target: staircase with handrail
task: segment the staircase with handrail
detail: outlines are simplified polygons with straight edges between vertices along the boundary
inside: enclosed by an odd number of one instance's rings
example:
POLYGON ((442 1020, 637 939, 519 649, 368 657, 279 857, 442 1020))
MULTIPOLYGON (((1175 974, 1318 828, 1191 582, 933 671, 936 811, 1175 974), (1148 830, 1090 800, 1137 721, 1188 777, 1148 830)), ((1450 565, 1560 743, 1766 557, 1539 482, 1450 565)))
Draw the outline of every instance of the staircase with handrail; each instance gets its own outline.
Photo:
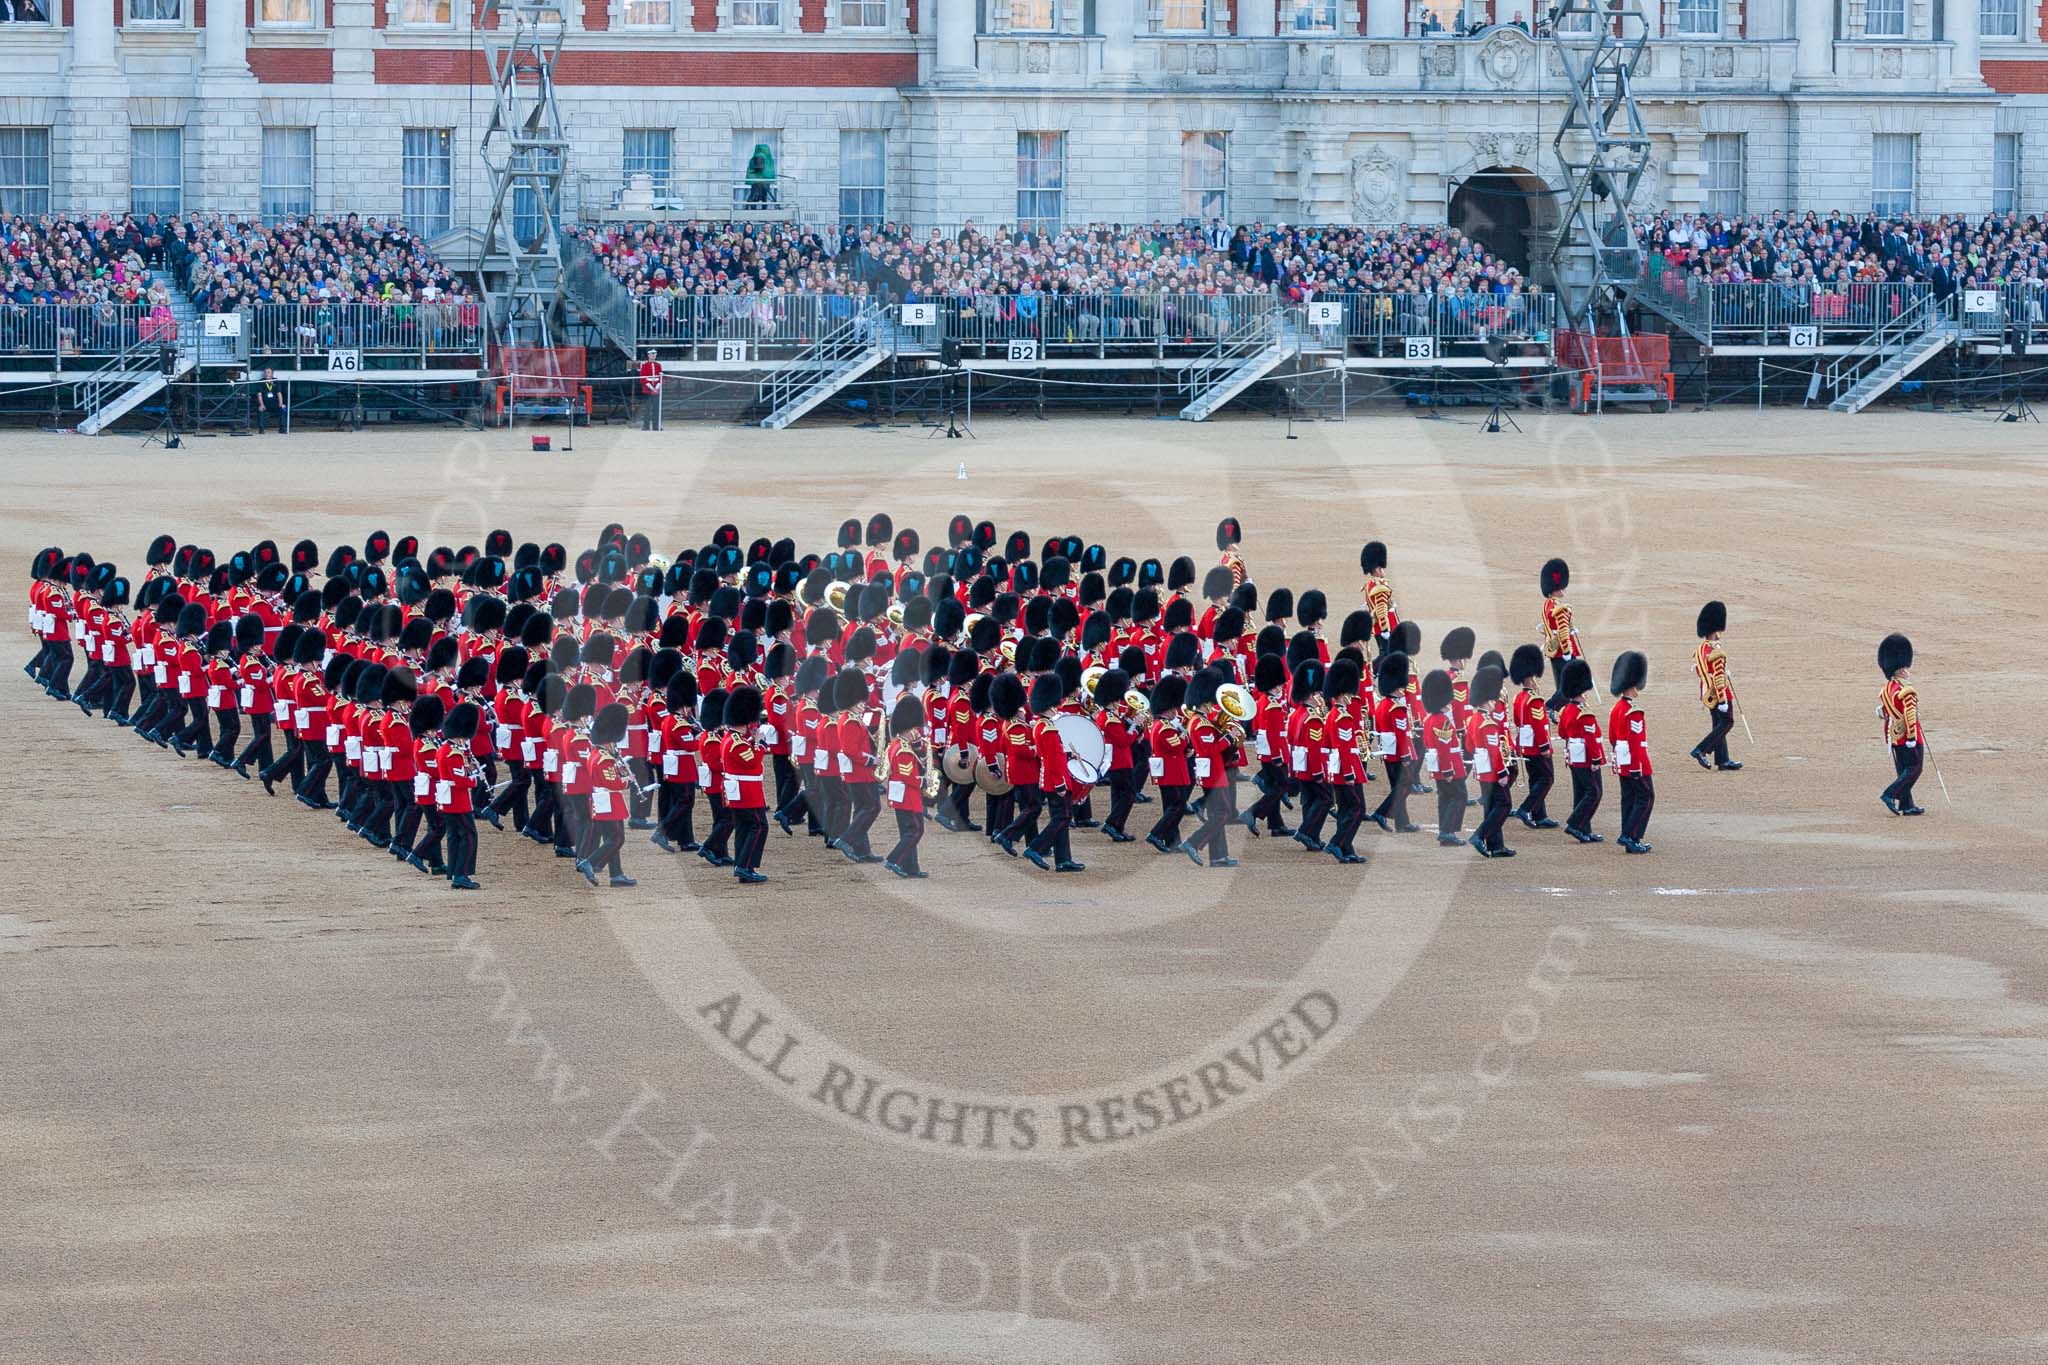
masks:
POLYGON ((1179 413, 1180 420, 1201 421, 1275 369, 1296 352, 1300 338, 1285 309, 1273 308, 1258 312, 1240 327, 1218 338, 1211 355, 1193 362, 1183 374, 1182 386, 1189 400, 1179 413))
POLYGON ((154 334, 139 338, 81 386, 81 408, 85 414, 75 428, 80 434, 97 435, 200 364, 203 358, 200 319, 191 301, 162 270, 152 272, 152 282, 160 280, 168 286, 169 307, 176 325, 171 339, 154 334), (168 372, 162 354, 167 341, 172 347, 173 360, 168 372))
POLYGON ((777 368, 763 385, 763 398, 770 410, 760 426, 779 430, 787 427, 883 361, 887 353, 882 343, 882 321, 880 309, 874 302, 864 302, 849 318, 777 368))
POLYGON ((1935 355, 1955 344, 1961 335, 1961 326, 1947 317, 1941 300, 1929 293, 1876 330, 1848 354, 1835 359, 1824 372, 1823 381, 1836 396, 1829 405, 1831 411, 1855 413, 1864 409, 1935 355))

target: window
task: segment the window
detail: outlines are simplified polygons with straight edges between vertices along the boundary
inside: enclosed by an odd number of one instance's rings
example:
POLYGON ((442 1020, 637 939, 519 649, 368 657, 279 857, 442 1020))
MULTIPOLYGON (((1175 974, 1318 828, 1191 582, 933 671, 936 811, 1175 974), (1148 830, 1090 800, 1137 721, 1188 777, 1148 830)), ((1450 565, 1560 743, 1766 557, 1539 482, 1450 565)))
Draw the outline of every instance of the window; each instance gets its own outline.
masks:
POLYGON ((1716 36, 1720 33, 1722 4, 1720 0, 1678 0, 1677 10, 1678 36, 1716 36))
POLYGON ((1163 0, 1161 27, 1165 32, 1205 32, 1207 27, 1206 0, 1163 0))
POLYGON ((631 188, 637 176, 645 174, 657 201, 665 199, 671 185, 673 133, 668 129, 625 129, 623 136, 622 171, 625 187, 631 188))
POLYGON ((1914 208, 1917 150, 1917 136, 1909 134, 1877 134, 1872 139, 1872 212, 1883 214, 1910 213, 1914 208))
POLYGON ((1055 27, 1055 0, 1011 0, 1008 27, 1010 31, 1029 32, 1051 32, 1055 27))
POLYGON ((266 221, 310 215, 313 205, 313 130, 308 127, 264 128, 261 146, 261 188, 260 211, 266 221))
POLYGON ((142 23, 166 23, 173 24, 182 22, 182 0, 128 0, 127 18, 129 22, 142 23))
POLYGON ((174 214, 181 210, 183 181, 182 128, 132 128, 131 133, 131 155, 130 172, 131 208, 134 213, 174 214))
POLYGON ((50 212, 50 130, 45 128, 0 128, 0 213, 38 215, 50 212))
POLYGON ((1205 223, 1218 218, 1227 219, 1227 135, 1219 132, 1183 132, 1182 140, 1183 216, 1205 223))
POLYGON ((258 12, 258 22, 265 25, 309 26, 314 23, 312 0, 261 0, 258 12))
POLYGON ((2019 18, 2020 11, 2019 0, 1981 0, 1980 13, 1981 32, 1984 38, 1997 38, 2016 39, 2020 37, 2019 18))
POLYGON ((1043 232, 1058 232, 1063 219, 1064 201, 1064 134, 1060 132, 1019 132, 1018 136, 1017 215, 1019 229, 1043 232))
POLYGON ((2021 160, 2021 134, 1996 134, 1994 142, 1994 162, 1992 182, 1992 210, 1997 213, 2016 213, 2020 206, 2021 160))
POLYGON ((733 202, 735 207, 780 203, 779 169, 781 161, 780 130, 759 130, 735 129, 732 134, 733 202))
POLYGON ((448 230, 452 222, 452 130, 440 128, 407 128, 402 132, 401 206, 403 219, 413 231, 428 238, 448 230))
POLYGON ((540 178, 531 180, 521 176, 513 181, 510 210, 513 233, 523 247, 531 248, 545 237, 545 228, 551 223, 559 224, 559 178, 549 179, 544 172, 559 169, 559 153, 549 149, 529 149, 517 154, 516 167, 523 171, 530 169, 540 178), (543 195, 549 202, 543 208, 543 195))
POLYGON ((1336 0, 1295 0, 1292 19, 1292 30, 1299 32, 1323 32, 1334 31, 1336 24, 1336 0))
POLYGON ((874 130, 842 130, 840 134, 839 172, 839 222, 849 226, 878 226, 884 221, 887 133, 874 130))
POLYGON ((1738 215, 1744 213, 1745 150, 1743 134, 1719 133, 1706 135, 1704 142, 1706 208, 1709 213, 1720 215, 1738 215))
POLYGON ((405 27, 446 27, 451 25, 451 0, 403 0, 402 19, 405 27))
POLYGON ((778 28, 782 25, 780 0, 733 0, 731 12, 733 27, 778 28))
POLYGON ((887 27, 889 21, 887 0, 840 0, 840 27, 848 29, 878 29, 887 27))
POLYGON ((623 11, 624 26, 668 29, 673 27, 671 0, 625 0, 623 11))
POLYGON ((1865 21, 1865 37, 1903 37, 1905 33, 1906 0, 1868 0, 1865 21))

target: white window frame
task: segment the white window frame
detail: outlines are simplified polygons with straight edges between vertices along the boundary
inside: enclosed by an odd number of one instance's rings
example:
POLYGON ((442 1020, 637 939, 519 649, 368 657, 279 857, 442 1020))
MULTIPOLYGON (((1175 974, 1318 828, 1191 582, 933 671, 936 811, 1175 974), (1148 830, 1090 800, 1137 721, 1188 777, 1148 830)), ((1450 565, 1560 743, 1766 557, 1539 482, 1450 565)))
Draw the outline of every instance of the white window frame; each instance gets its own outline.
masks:
POLYGON ((1683 38, 1705 38, 1718 37, 1722 30, 1724 0, 1676 0, 1676 36, 1683 38))
POLYGON ((1060 17, 1058 0, 1006 0, 1003 32, 1022 34, 1040 34, 1057 32, 1060 17), (1042 14, 1043 22, 1038 22, 1042 14))
POLYGON ((287 217, 306 217, 314 213, 316 186, 316 138, 314 128, 305 126, 285 126, 263 128, 259 148, 259 213, 265 222, 274 222, 287 217), (303 135, 303 183, 295 181, 287 183, 275 174, 278 168, 273 162, 274 142, 278 157, 297 160, 301 153, 295 148, 283 149, 284 135, 303 135), (273 199, 303 191, 303 202, 273 206, 273 199))
POLYGON ((1205 225, 1217 218, 1229 222, 1229 156, 1230 138, 1228 132, 1191 130, 1182 132, 1181 160, 1182 216, 1205 225), (1205 157, 1196 155, 1197 148, 1207 148, 1209 138, 1216 141, 1215 185, 1198 183, 1207 167, 1205 157), (1202 206, 1212 194, 1217 202, 1212 212, 1202 206))
POLYGON ((887 181, 888 135, 885 129, 841 129, 839 137, 838 221, 841 226, 878 226, 887 221, 888 186, 887 181), (866 146, 858 149, 860 154, 851 160, 857 168, 868 162, 876 166, 875 183, 863 183, 861 178, 849 181, 849 139, 874 140, 866 146), (866 210, 863 198, 850 213, 848 206, 848 195, 874 196, 872 211, 866 210), (871 155, 877 148, 880 155, 871 155))
POLYGON ((1995 133, 1994 138, 1994 151, 1992 173, 1992 212, 1997 213, 2015 213, 2020 211, 2022 197, 2024 142, 2021 133, 1995 133))
POLYGON ((256 0, 254 27, 267 30, 305 31, 320 28, 323 15, 323 7, 320 0, 256 0), (266 16, 265 9, 271 2, 286 8, 295 4, 304 5, 306 12, 305 18, 271 18, 266 16))
POLYGON ((622 130, 620 187, 628 187, 634 174, 645 173, 650 176, 656 201, 661 202, 671 196, 675 182, 674 173, 674 130, 670 128, 627 128, 622 130), (636 152, 633 145, 636 137, 644 140, 642 150, 636 152), (651 152, 657 147, 661 150, 658 162, 651 152))
POLYGON ((677 0, 620 0, 620 23, 622 28, 645 31, 669 32, 675 29, 677 0))
POLYGON ((781 31, 786 25, 790 6, 798 0, 729 0, 729 28, 742 31, 781 31), (771 14, 772 18, 763 19, 762 14, 771 14), (743 11, 750 17, 742 20, 743 11))
POLYGON ((1872 181, 1871 207, 1873 213, 1884 215, 1910 214, 1915 211, 1917 198, 1917 168, 1918 136, 1914 134, 1873 134, 1871 151, 1872 181), (1902 190, 1896 183, 1896 154, 1903 152, 1908 183, 1902 190), (1880 177, 1881 168, 1894 173, 1880 177), (1888 162, 1887 153, 1893 154, 1888 162))
POLYGON ((1207 0, 1160 0, 1158 27, 1159 33, 1179 35, 1204 34, 1208 32, 1210 23, 1210 7, 1207 0))
POLYGON ((453 129, 444 127, 407 127, 401 129, 401 216, 407 227, 417 236, 426 239, 452 226, 454 214, 454 154, 453 129), (415 195, 440 195, 445 207, 437 212, 430 208, 424 210, 414 209, 415 195), (416 174, 422 168, 430 171, 438 166, 444 174, 439 184, 416 174), (416 134, 428 135, 424 151, 413 152, 411 145, 416 134), (436 134, 439 139, 438 149, 432 140, 436 134))
POLYGON ((1062 131, 1019 130, 1018 134, 1017 219, 1019 228, 1057 233, 1066 223, 1066 134, 1062 131), (1048 166, 1054 183, 1045 183, 1048 166))
POLYGON ((153 28, 166 28, 185 27, 189 12, 185 0, 123 0, 125 5, 124 24, 153 28), (150 11, 160 11, 166 9, 176 11, 168 16, 150 11))
POLYGON ((1864 20, 1864 37, 1869 38, 1903 38, 1906 34, 1908 0, 1866 0, 1864 20))
POLYGON ((2016 41, 2022 38, 2021 21, 2021 6, 2018 0, 1980 0, 1980 25, 1981 37, 1986 40, 2016 41))
MULTIPOLYGON (((165 216, 182 212, 186 175, 186 146, 183 139, 183 128, 176 126, 139 126, 130 128, 129 188, 130 210, 138 216, 149 213, 165 216), (153 181, 146 184, 141 179, 144 152, 138 146, 138 138, 164 134, 175 135, 178 149, 178 166, 175 202, 169 209, 157 203, 143 204, 136 201, 136 190, 143 189, 159 193, 174 188, 169 184, 153 181)), ((148 154, 153 162, 159 153, 152 152, 148 154)))
POLYGON ((51 173, 52 129, 48 127, 17 125, 0 128, 0 212, 25 215, 49 214, 52 190, 51 173), (39 161, 41 172, 40 184, 33 178, 34 168, 39 161), (34 145, 40 137, 40 151, 34 145))
POLYGON ((456 0, 392 0, 396 7, 397 22, 393 27, 401 31, 446 31, 455 28, 456 0), (414 18, 410 12, 414 6, 427 10, 446 7, 447 18, 414 18))
POLYGON ((1746 211, 1746 137, 1739 133, 1712 133, 1705 135, 1701 154, 1708 170, 1702 185, 1707 213, 1718 215, 1740 215, 1746 211), (1727 184, 1722 176, 1732 166, 1734 183, 1727 184), (1732 148, 1732 157, 1719 154, 1732 148))
POLYGON ((892 27, 892 0, 827 0, 839 30, 851 32, 886 32, 892 27))

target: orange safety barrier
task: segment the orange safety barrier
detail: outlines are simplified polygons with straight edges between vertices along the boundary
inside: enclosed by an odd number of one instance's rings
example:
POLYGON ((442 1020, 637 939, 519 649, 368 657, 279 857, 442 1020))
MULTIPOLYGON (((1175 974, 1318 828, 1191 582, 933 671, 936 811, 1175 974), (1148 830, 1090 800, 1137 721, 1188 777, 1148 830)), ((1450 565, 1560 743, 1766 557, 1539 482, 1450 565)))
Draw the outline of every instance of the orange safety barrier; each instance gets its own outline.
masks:
POLYGON ((1560 329, 1557 335, 1556 355, 1561 368, 1584 372, 1577 376, 1578 397, 1575 406, 1583 410, 1593 406, 1596 393, 1604 398, 1614 390, 1637 392, 1613 395, 1617 398, 1640 399, 1645 388, 1657 394, 1668 404, 1675 403, 1675 376, 1671 370, 1669 336, 1643 332, 1626 336, 1606 336, 1560 329))

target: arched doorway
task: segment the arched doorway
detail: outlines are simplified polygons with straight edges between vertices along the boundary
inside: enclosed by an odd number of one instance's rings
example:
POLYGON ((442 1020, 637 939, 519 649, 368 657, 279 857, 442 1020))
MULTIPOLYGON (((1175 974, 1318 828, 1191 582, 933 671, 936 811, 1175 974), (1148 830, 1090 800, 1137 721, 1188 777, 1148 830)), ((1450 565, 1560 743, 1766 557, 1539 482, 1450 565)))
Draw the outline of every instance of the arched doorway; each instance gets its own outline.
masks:
POLYGON ((1533 278, 1532 262, 1546 255, 1541 246, 1555 231, 1557 208, 1544 180, 1525 168, 1493 166, 1466 177, 1457 186, 1448 208, 1448 224, 1485 246, 1525 276, 1533 278))

